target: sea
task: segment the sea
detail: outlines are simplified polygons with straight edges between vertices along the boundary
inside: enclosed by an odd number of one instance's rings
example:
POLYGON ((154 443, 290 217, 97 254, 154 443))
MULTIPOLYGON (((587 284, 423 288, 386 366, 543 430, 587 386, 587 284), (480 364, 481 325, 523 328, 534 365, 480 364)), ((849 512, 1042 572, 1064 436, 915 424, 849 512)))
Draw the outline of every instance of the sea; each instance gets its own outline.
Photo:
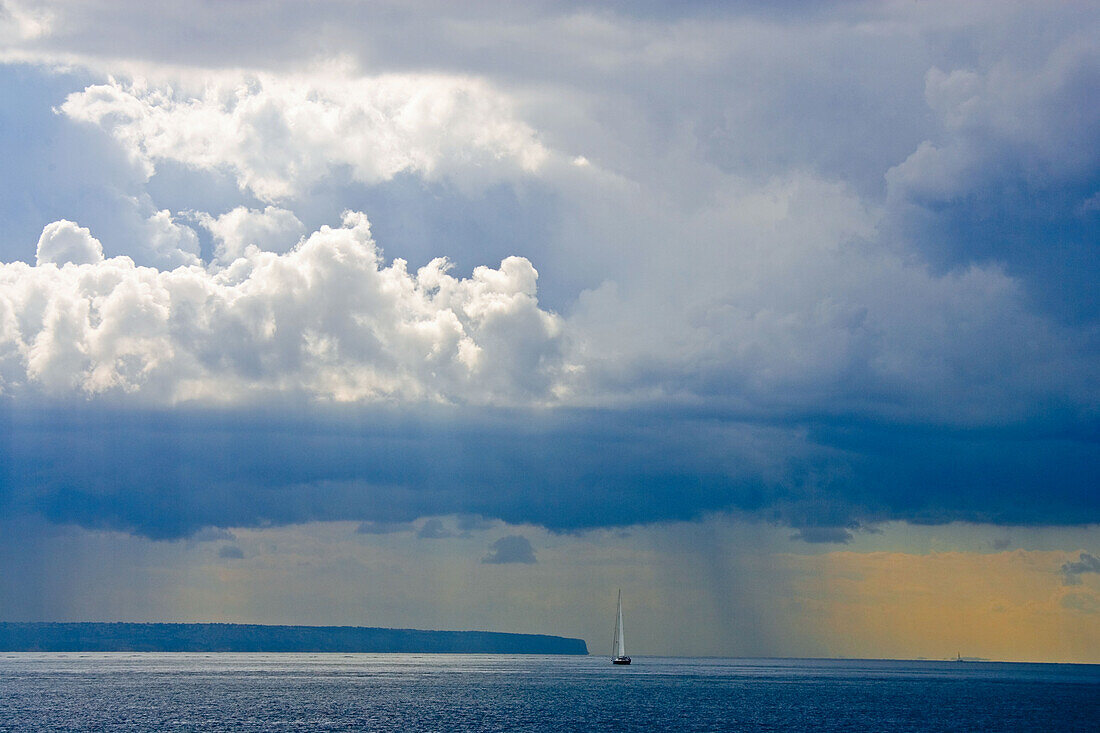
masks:
POLYGON ((603 656, 334 654, 124 653, 0 653, 0 731, 843 731, 1100 731, 1100 665, 1077 665, 968 662, 637 657, 631 666, 614 666, 603 656))

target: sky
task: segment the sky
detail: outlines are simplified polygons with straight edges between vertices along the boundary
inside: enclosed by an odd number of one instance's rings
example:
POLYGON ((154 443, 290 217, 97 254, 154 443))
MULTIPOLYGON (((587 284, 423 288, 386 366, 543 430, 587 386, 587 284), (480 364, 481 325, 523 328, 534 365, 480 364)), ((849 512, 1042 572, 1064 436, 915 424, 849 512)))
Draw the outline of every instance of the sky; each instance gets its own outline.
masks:
POLYGON ((0 0, 0 620, 209 621, 497 630, 584 637, 593 653, 610 653, 617 588, 623 590, 628 650, 635 654, 1006 659, 1100 663, 1100 135, 1100 9, 1088 2, 398 2, 181 2, 0 0))

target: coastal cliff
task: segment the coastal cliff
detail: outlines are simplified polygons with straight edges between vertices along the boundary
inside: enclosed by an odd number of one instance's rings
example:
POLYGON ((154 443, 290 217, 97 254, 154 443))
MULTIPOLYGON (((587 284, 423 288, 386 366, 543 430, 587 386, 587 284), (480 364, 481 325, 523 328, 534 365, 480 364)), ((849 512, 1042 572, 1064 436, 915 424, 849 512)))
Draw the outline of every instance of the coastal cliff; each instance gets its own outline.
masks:
POLYGON ((556 654, 588 654, 585 640, 547 635, 473 631, 442 631, 342 626, 298 626, 210 623, 34 623, 0 622, 0 651, 58 651, 245 652, 345 652, 556 654))

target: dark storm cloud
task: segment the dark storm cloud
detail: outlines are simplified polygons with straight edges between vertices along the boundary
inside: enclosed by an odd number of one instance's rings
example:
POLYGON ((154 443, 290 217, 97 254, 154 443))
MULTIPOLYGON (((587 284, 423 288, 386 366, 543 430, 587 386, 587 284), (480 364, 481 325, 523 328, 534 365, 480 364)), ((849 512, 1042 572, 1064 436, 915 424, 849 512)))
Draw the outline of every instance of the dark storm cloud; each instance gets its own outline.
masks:
POLYGON ((423 539, 443 539, 453 537, 455 534, 446 528, 440 519, 436 518, 432 518, 425 522, 417 533, 417 537, 423 539))
POLYGON ((244 552, 238 547, 234 545, 223 545, 218 552, 218 557, 222 559, 244 559, 244 552))
POLYGON ((1100 558, 1085 552, 1081 552, 1078 561, 1067 562, 1062 565, 1061 570, 1063 577, 1063 583, 1066 585, 1080 585, 1082 582, 1080 575, 1088 573, 1100 573, 1100 558))
POLYGON ((510 535, 497 540, 490 545, 489 553, 480 562, 487 564, 505 564, 514 563, 533 564, 537 562, 534 551, 530 543, 525 537, 518 535, 510 535))
MULTIPOLYGON (((925 98, 940 126, 909 157, 886 173, 893 214, 898 224, 936 266, 948 268, 971 262, 996 261, 1029 285, 1039 304, 1070 322, 1095 319, 1100 304, 1094 284, 1100 265, 1100 252, 1094 244, 1100 237, 1100 213, 1090 205, 1100 187, 1100 95, 1100 56, 1095 43, 1068 36, 1045 54, 1010 53, 991 69, 933 67, 925 76, 925 98)), ((1016 28, 1017 45, 1043 48, 1039 28, 1016 28)))
POLYGON ((1060 605, 1064 608, 1088 614, 1100 614, 1100 601, 1096 596, 1079 593, 1068 593, 1062 597, 1060 605))
POLYGON ((1100 498, 1094 488, 1100 472, 1100 445, 1093 434, 981 430, 935 430, 891 425, 740 422, 720 415, 679 412, 428 410, 414 414, 382 411, 276 412, 111 411, 97 408, 18 410, 0 410, 0 515, 37 513, 54 522, 122 530, 159 539, 189 536, 205 527, 265 526, 334 519, 365 522, 366 531, 443 514, 468 514, 565 531, 697 518, 709 512, 726 511, 813 532, 890 520, 930 523, 969 521, 1011 525, 1078 525, 1100 521, 1100 498))

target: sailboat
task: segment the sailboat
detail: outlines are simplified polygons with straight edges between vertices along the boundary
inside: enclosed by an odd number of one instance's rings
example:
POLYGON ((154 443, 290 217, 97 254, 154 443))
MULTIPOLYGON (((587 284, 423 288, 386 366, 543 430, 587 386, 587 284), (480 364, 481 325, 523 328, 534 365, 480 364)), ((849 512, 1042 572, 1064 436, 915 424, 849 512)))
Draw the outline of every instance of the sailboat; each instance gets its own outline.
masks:
POLYGON ((626 655, 624 639, 623 620, 621 594, 621 588, 618 593, 618 603, 614 642, 613 641, 612 663, 618 665, 629 665, 631 661, 630 657, 626 655))

